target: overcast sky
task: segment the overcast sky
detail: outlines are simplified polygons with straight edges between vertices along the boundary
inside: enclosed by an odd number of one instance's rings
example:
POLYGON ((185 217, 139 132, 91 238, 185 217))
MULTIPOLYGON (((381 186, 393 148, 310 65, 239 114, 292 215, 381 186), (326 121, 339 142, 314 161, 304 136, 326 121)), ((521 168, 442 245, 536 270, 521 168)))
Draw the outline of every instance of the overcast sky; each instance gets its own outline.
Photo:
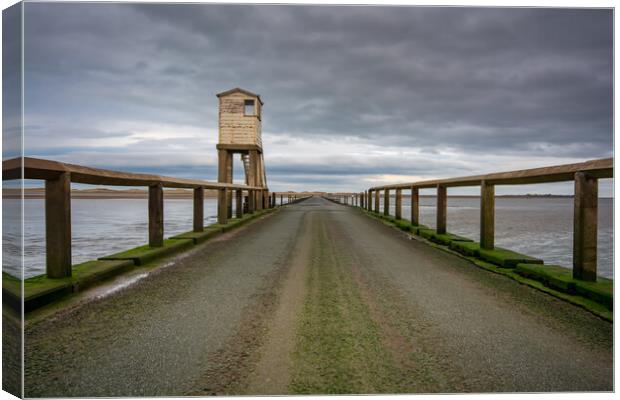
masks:
MULTIPOLYGON (((613 156, 612 61, 612 10, 595 10, 299 6, 149 4, 25 4, 25 111, 26 155, 106 168, 216 180, 217 93, 238 86, 260 94, 265 103, 263 113, 263 140, 268 179, 271 190, 336 190, 359 191, 376 184, 467 175, 582 161, 613 156)), ((573 193, 571 184, 502 189, 511 192, 573 193)), ((601 183, 601 194, 611 195, 611 182, 601 183)))

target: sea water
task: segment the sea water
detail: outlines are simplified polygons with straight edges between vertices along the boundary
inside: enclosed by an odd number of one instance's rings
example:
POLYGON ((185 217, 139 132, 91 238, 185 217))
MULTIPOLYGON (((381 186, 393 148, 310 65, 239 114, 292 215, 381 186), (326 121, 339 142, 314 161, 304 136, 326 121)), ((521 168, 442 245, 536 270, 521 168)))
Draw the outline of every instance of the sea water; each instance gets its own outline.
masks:
MULTIPOLYGON (((548 264, 556 264, 571 268, 572 260, 573 198, 497 198, 496 200, 495 242, 497 246, 541 258, 548 264)), ((76 264, 139 246, 148 242, 148 199, 72 199, 72 262, 76 264)), ((25 199, 24 204, 24 275, 28 277, 45 273, 45 238, 44 199, 25 199)), ((21 245, 19 230, 20 224, 19 199, 3 199, 3 270, 19 277, 21 263, 19 250, 21 245)), ((448 197, 447 228, 449 232, 475 239, 479 240, 480 198, 448 197)), ((599 199, 598 222, 598 273, 606 277, 613 278, 613 200, 608 198, 599 199)), ((166 238, 193 229, 193 199, 164 199, 164 230, 166 238)), ((420 223, 435 228, 436 199, 432 197, 420 197, 420 223)), ((208 198, 205 202, 205 225, 216 222, 217 200, 208 198)), ((408 198, 403 198, 403 218, 410 219, 410 203, 408 198)), ((391 214, 394 215, 394 198, 391 202, 391 214)))

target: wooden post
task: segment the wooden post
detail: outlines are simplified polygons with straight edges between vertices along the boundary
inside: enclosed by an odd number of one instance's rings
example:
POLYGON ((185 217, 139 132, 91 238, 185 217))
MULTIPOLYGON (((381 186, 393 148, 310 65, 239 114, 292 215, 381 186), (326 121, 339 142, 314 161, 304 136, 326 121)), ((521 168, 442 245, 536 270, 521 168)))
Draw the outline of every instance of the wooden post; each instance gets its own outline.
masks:
POLYGON ((494 185, 488 184, 484 179, 481 183, 481 189, 480 220, 480 245, 482 249, 494 249, 494 185))
POLYGON ((280 194, 280 205, 283 205, 283 196, 284 195, 280 194))
POLYGON ((399 221, 402 217, 402 189, 398 188, 397 190, 396 188, 395 208, 395 218, 399 221))
POLYGON ((436 225, 436 232, 439 234, 446 234, 447 206, 447 188, 441 185, 437 185, 437 211, 436 218, 437 216, 436 225))
MULTIPOLYGON (((232 183, 232 177, 233 159, 232 154, 230 154, 228 150, 220 149, 218 152, 218 182, 223 183, 232 183)), ((226 205, 227 218, 232 218, 232 192, 226 195, 229 196, 225 201, 226 205)))
POLYGON ((257 190, 256 193, 256 203, 255 205, 257 210, 259 211, 263 209, 263 200, 264 196, 263 194, 263 190, 257 190))
MULTIPOLYGON (((258 150, 249 150, 249 167, 247 179, 249 186, 259 186, 258 167, 259 159, 258 150)), ((252 212, 259 209, 259 202, 258 191, 254 190, 249 194, 252 212)))
MULTIPOLYGON (((233 154, 229 153, 227 157, 226 176, 226 183, 233 183, 233 154)), ((232 190, 227 190, 227 218, 233 218, 233 194, 232 190)))
POLYGON ((248 213, 250 213, 250 214, 255 212, 255 197, 253 192, 255 191, 251 190, 248 190, 248 198, 247 196, 248 202, 248 213))
POLYGON ((218 223, 223 225, 228 223, 228 217, 227 189, 218 189, 218 223))
POLYGON ((597 277, 597 225, 598 191, 598 179, 589 176, 583 172, 575 172, 574 215, 573 254, 573 278, 587 281, 596 281, 597 277))
POLYGON ((232 205, 233 199, 233 194, 232 190, 228 190, 227 193, 227 218, 229 219, 233 218, 233 209, 232 205))
POLYGON ((163 192, 163 188, 161 184, 157 184, 149 187, 149 247, 159 247, 163 246, 164 228, 164 211, 163 192))
POLYGON ((372 190, 368 190, 367 205, 367 209, 368 211, 372 211, 372 198, 373 192, 372 190))
POLYGON ((411 223, 416 226, 419 225, 419 189, 415 187, 411 187, 411 223))
POLYGON ((242 218, 243 216, 243 193, 241 189, 237 189, 235 192, 236 198, 236 217, 238 218, 242 218))
POLYGON ((220 149, 219 151, 218 149, 218 182, 222 182, 222 183, 226 182, 227 177, 228 159, 229 155, 227 150, 220 149))
POLYGON ((276 206, 276 194, 274 191, 272 194, 271 203, 270 207, 273 208, 276 206))
POLYGON ((70 173, 65 172, 60 174, 59 178, 52 180, 46 180, 45 185, 45 214, 46 246, 46 274, 48 278, 62 278, 71 276, 72 269, 71 238, 71 196, 70 173))
POLYGON ((380 190, 375 190, 375 207, 374 211, 377 213, 381 212, 380 211, 380 190))
POLYGON ((194 194, 193 209, 193 232, 204 232, 204 187, 198 187, 193 190, 194 194))
POLYGON ((384 191, 384 214, 385 216, 389 216, 389 212, 390 194, 390 190, 386 189, 384 191))
POLYGON ((248 190, 248 198, 247 196, 248 204, 248 213, 253 213, 255 210, 255 197, 253 193, 253 190, 248 190))
POLYGON ((365 198, 366 194, 365 191, 360 194, 360 208, 365 208, 365 198))

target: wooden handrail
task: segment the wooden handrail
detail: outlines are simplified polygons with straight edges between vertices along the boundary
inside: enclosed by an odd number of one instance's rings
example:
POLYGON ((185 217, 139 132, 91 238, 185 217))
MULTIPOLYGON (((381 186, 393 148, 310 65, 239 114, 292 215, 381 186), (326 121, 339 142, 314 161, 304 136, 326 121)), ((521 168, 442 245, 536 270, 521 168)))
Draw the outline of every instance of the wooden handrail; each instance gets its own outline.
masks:
MULTIPOLYGON (((24 157, 23 161, 24 179, 31 179, 52 180, 56 179, 63 173, 69 172, 71 182, 78 183, 98 185, 125 186, 152 186, 160 184, 164 187, 173 188, 192 188, 242 190, 267 190, 263 187, 255 187, 244 185, 228 183, 221 183, 199 180, 169 177, 151 174, 131 173, 83 166, 36 158, 24 157)), ((21 178, 22 158, 13 158, 3 162, 3 181, 21 178)))
POLYGON ((447 213, 447 188, 463 186, 480 186, 480 245, 482 249, 489 250, 494 248, 495 202, 495 185, 533 184, 554 182, 573 181, 575 185, 574 200, 573 243, 573 277, 594 282, 597 278, 597 235, 598 179, 613 178, 613 158, 605 158, 578 163, 465 177, 396 184, 373 187, 364 192, 360 204, 369 211, 380 212, 380 192, 383 191, 384 198, 383 205, 385 215, 389 215, 390 190, 395 190, 396 205, 395 210, 396 218, 401 219, 402 197, 402 189, 411 190, 411 220, 414 225, 419 224, 419 189, 434 188, 437 192, 436 232, 440 234, 446 233, 447 213))
POLYGON ((23 157, 3 161, 3 180, 26 179, 45 180, 46 275, 50 278, 64 278, 72 274, 71 240, 71 183, 118 186, 139 186, 148 187, 148 214, 149 246, 154 247, 164 246, 164 188, 184 188, 193 189, 194 194, 193 211, 193 230, 200 233, 204 228, 204 189, 214 189, 218 191, 218 222, 225 225, 232 214, 232 207, 227 206, 234 190, 237 201, 237 217, 243 216, 243 191, 248 193, 247 212, 251 213, 264 207, 274 207, 273 196, 269 196, 268 188, 228 183, 222 183, 147 174, 133 173, 94 168, 42 159, 23 157), (255 197, 259 202, 252 201, 255 197))
POLYGON ((607 158, 588 161, 581 163, 570 164, 530 169, 463 177, 394 184, 374 187, 372 187, 368 190, 402 189, 419 188, 435 188, 439 185, 447 187, 472 186, 480 186, 483 181, 493 185, 513 185, 573 181, 575 172, 583 172, 594 178, 613 178, 613 158, 607 158))

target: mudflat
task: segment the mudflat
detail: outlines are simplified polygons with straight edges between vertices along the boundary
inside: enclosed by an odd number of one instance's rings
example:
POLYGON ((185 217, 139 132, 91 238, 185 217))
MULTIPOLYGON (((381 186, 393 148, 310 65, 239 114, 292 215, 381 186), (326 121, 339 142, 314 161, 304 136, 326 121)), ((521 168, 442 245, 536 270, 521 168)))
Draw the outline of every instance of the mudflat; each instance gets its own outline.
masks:
POLYGON ((357 393, 613 391, 613 325, 581 309, 499 275, 485 271, 459 258, 416 241, 353 208, 341 206, 316 197, 284 208, 241 229, 200 246, 125 289, 27 326, 25 336, 26 396, 128 396, 236 394, 357 393))

